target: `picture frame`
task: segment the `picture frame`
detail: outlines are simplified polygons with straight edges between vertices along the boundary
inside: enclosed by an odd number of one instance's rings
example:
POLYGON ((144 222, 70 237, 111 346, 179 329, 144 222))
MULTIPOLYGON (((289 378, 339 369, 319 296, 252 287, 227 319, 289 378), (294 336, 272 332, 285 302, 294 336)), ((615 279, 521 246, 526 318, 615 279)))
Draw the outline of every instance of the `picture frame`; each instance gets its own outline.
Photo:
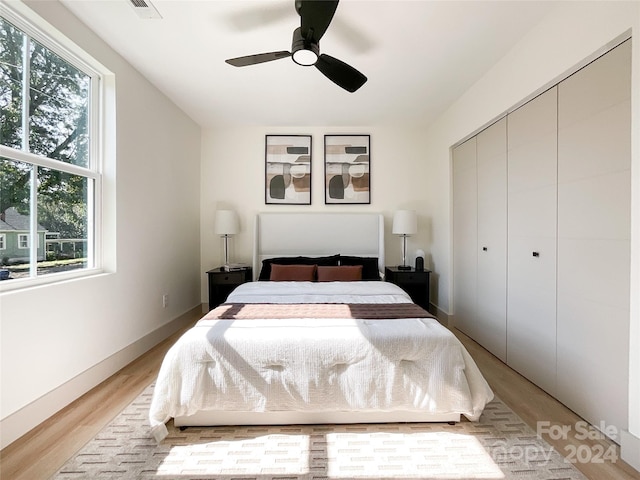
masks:
POLYGON ((370 161, 370 135, 344 135, 324 135, 324 166, 325 188, 325 204, 371 204, 370 161))
POLYGON ((312 139, 311 135, 265 135, 265 204, 300 205, 311 205, 311 185, 312 139))

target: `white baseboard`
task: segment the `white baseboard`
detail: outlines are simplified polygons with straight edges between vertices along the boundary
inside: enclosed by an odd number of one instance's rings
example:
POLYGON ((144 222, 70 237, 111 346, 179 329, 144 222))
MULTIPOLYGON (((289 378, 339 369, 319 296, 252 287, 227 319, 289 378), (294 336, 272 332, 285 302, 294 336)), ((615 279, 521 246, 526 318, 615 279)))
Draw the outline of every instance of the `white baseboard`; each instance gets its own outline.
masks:
POLYGON ((629 432, 630 431, 622 430, 620 439, 621 453, 621 459, 640 472, 640 438, 629 432))
POLYGON ((0 450, 4 448, 77 399, 143 354, 193 320, 195 316, 194 310, 200 310, 202 306, 198 305, 191 310, 162 326, 92 367, 0 421, 0 450))
POLYGON ((442 324, 446 327, 452 327, 451 321, 451 317, 449 314, 442 310, 435 304, 431 303, 430 308, 431 313, 435 315, 440 322, 442 324))

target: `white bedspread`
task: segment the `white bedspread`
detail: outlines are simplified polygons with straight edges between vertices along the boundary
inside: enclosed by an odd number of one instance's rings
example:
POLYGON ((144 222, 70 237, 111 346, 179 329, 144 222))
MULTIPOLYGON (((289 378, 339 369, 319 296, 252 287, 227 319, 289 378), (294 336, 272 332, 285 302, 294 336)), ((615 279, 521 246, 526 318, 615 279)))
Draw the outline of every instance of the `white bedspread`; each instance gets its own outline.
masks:
MULTIPOLYGON (((155 437, 159 440, 166 434, 165 423, 172 417, 190 415, 199 410, 268 411, 426 411, 435 414, 457 412, 472 420, 478 419, 486 403, 494 396, 473 360, 458 339, 434 318, 388 320, 312 319, 201 320, 181 337, 166 355, 158 376, 150 409, 150 423, 155 437)), ((228 298, 228 303, 395 303, 412 301, 403 291, 391 282, 254 282, 241 285, 228 298)))

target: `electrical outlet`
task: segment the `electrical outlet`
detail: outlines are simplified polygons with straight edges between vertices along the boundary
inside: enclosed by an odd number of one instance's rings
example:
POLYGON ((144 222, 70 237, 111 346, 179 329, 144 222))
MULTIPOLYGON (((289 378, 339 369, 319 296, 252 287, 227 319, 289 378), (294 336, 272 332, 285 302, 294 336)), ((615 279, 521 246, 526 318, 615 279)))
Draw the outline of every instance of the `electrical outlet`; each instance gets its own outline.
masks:
POLYGON ((167 308, 169 303, 169 295, 167 294, 163 294, 162 299, 162 304, 163 308, 167 308))

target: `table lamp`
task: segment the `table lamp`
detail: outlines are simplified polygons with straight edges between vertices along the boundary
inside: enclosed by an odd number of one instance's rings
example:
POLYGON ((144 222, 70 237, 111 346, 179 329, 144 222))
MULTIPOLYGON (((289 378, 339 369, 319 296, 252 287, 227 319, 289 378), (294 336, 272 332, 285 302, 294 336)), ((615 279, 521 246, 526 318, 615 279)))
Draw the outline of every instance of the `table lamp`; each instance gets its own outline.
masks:
POLYGON ((398 270, 409 270, 412 268, 406 264, 406 258, 407 244, 406 242, 407 236, 417 233, 417 216, 415 211, 411 210, 399 210, 395 212, 393 219, 392 234, 400 235, 403 239, 402 258, 402 265, 398 266, 398 270))
POLYGON ((236 213, 232 210, 217 210, 215 218, 215 226, 214 224, 215 233, 220 235, 224 240, 224 265, 229 265, 229 259, 228 240, 230 236, 239 233, 239 222, 236 213))

